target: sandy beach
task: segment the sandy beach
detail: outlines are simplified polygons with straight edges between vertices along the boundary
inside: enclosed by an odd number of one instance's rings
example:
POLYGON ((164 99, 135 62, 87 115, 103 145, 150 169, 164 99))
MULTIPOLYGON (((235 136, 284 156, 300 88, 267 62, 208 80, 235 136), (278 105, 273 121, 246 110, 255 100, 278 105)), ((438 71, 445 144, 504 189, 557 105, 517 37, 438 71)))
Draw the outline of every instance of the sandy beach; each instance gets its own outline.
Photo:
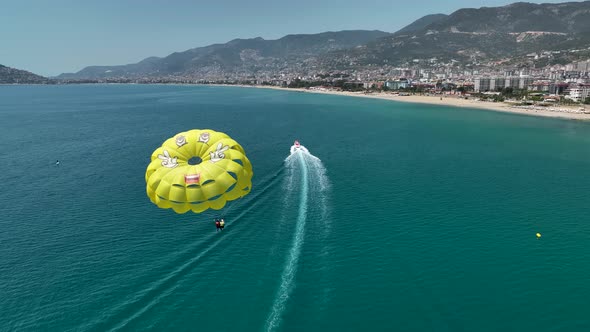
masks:
POLYGON ((535 106, 514 106, 504 102, 491 102, 460 98, 452 96, 438 95, 415 95, 401 96, 397 94, 382 92, 369 93, 341 91, 321 89, 285 88, 272 86, 243 86, 245 87, 266 88, 287 91, 298 91, 308 93, 312 93, 349 96, 353 97, 368 98, 387 100, 402 102, 441 105, 474 109, 482 109, 533 116, 538 116, 569 119, 580 120, 590 120, 590 107, 584 105, 568 106, 551 106, 547 107, 535 106), (588 113, 583 113, 579 110, 585 108, 588 113))

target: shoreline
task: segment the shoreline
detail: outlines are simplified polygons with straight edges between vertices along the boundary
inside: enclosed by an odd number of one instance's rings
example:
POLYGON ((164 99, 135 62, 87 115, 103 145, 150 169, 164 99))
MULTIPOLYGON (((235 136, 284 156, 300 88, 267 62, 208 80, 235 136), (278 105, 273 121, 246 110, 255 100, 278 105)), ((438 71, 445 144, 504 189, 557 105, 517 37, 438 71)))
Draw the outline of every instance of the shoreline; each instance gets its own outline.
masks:
MULTIPOLYGON (((413 95, 403 96, 382 92, 369 93, 328 90, 311 90, 303 88, 287 88, 272 86, 260 86, 234 85, 240 87, 245 87, 277 90, 286 91, 294 91, 310 93, 366 98, 385 100, 400 102, 420 104, 438 105, 485 110, 507 113, 518 114, 532 116, 557 118, 575 120, 581 120, 590 121, 590 113, 575 113, 577 109, 584 108, 584 106, 575 106, 571 107, 565 106, 554 107, 526 106, 514 106, 504 102, 489 102, 469 99, 469 100, 460 98, 442 95, 435 96, 423 95, 413 95)), ((590 112, 590 109, 586 111, 590 112)))
MULTIPOLYGON (((484 110, 523 115, 541 117, 546 117, 573 120, 586 121, 590 121, 590 106, 582 105, 544 107, 540 106, 515 106, 505 102, 492 102, 469 99, 464 99, 449 95, 409 95, 401 96, 397 94, 385 92, 357 92, 322 89, 288 88, 275 86, 255 85, 227 84, 198 84, 176 83, 153 83, 145 85, 164 85, 197 86, 234 87, 246 88, 269 89, 283 91, 288 91, 321 94, 376 99, 407 103, 437 105, 470 109, 484 110), (584 109, 589 113, 582 113, 577 110, 584 109)), ((82 85, 142 85, 137 83, 86 83, 82 85)), ((39 85, 48 86, 53 84, 0 84, 0 86, 10 86, 39 85)))

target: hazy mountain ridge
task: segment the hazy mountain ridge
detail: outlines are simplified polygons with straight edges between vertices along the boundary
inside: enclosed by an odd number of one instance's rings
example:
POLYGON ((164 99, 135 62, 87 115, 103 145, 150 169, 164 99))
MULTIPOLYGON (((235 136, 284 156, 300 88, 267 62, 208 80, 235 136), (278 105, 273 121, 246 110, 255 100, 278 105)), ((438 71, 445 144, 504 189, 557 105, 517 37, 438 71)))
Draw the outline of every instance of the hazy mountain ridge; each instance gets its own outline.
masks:
POLYGON ((364 48, 335 52, 324 58, 322 65, 327 68, 348 68, 372 65, 403 65, 418 59, 436 58, 440 60, 454 60, 461 61, 477 59, 485 60, 516 56, 532 52, 565 48, 590 46, 590 1, 555 4, 516 3, 501 7, 484 7, 477 9, 462 9, 410 33, 397 33, 368 43, 364 48))
POLYGON ((37 75, 28 71, 13 68, 2 65, 0 65, 0 84, 31 84, 48 83, 49 80, 43 76, 37 75))
POLYGON ((427 15, 419 19, 397 31, 395 34, 396 35, 406 34, 422 30, 429 25, 441 21, 449 16, 445 14, 430 14, 432 15, 427 15))
POLYGON ((454 32, 454 31, 487 33, 492 32, 501 32, 508 33, 513 32, 540 31, 570 33, 581 33, 590 31, 590 1, 583 2, 571 2, 555 4, 537 4, 520 2, 501 7, 482 7, 478 9, 460 9, 443 19, 426 26, 427 30, 454 32))
POLYGON ((260 37, 251 39, 236 39, 224 44, 215 44, 173 53, 163 58, 149 58, 135 64, 116 66, 90 66, 74 74, 62 74, 58 78, 95 78, 125 76, 131 77, 142 76, 154 76, 188 74, 195 74, 204 70, 209 71, 219 70, 228 71, 256 70, 260 68, 276 68, 296 66, 312 57, 335 50, 351 48, 388 35, 389 33, 376 30, 372 31, 355 30, 351 31, 329 32, 313 34, 288 35, 276 40, 266 40, 260 37))
POLYGON ((58 78, 89 79, 116 77, 126 78, 180 76, 199 78, 231 76, 251 76, 263 72, 275 76, 280 73, 303 73, 382 66, 407 66, 418 60, 422 61, 435 58, 439 61, 483 61, 521 56, 533 52, 590 46, 590 1, 553 4, 516 3, 501 7, 462 8, 449 15, 439 14, 428 15, 421 18, 392 34, 380 31, 370 31, 358 30, 299 35, 289 35, 276 40, 266 40, 262 38, 236 39, 224 44, 215 44, 174 53, 162 58, 148 58, 138 63, 119 66, 90 66, 74 74, 62 74, 58 78))

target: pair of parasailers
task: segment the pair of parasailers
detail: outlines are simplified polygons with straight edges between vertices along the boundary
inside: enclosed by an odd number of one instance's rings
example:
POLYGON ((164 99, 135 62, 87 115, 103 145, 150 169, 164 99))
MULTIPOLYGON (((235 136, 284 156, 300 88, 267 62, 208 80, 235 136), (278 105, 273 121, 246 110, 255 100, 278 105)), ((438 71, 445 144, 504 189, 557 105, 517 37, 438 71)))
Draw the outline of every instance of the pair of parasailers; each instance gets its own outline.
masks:
POLYGON ((224 229, 225 223, 224 219, 222 218, 216 218, 215 221, 217 231, 222 230, 224 229))

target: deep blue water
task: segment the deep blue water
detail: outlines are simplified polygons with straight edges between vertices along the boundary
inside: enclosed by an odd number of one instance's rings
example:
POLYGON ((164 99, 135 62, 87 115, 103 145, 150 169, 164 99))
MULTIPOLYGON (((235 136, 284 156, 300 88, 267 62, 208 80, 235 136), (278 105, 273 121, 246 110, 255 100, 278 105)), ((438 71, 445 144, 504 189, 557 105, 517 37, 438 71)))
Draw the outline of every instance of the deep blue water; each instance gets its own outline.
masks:
POLYGON ((590 325, 588 305, 590 266, 590 123, 531 117, 494 112, 292 92, 226 87, 103 85, 81 86, 0 86, 0 95, 0 277, 0 330, 60 331, 151 330, 194 331, 589 331, 590 325), (222 233, 216 233, 212 220, 219 212, 180 215, 155 207, 146 196, 144 174, 152 151, 170 136, 194 128, 210 128, 227 133, 243 146, 255 169, 252 193, 230 204, 221 212, 229 224, 222 233), (300 139, 313 155, 288 156, 293 139, 300 139))

